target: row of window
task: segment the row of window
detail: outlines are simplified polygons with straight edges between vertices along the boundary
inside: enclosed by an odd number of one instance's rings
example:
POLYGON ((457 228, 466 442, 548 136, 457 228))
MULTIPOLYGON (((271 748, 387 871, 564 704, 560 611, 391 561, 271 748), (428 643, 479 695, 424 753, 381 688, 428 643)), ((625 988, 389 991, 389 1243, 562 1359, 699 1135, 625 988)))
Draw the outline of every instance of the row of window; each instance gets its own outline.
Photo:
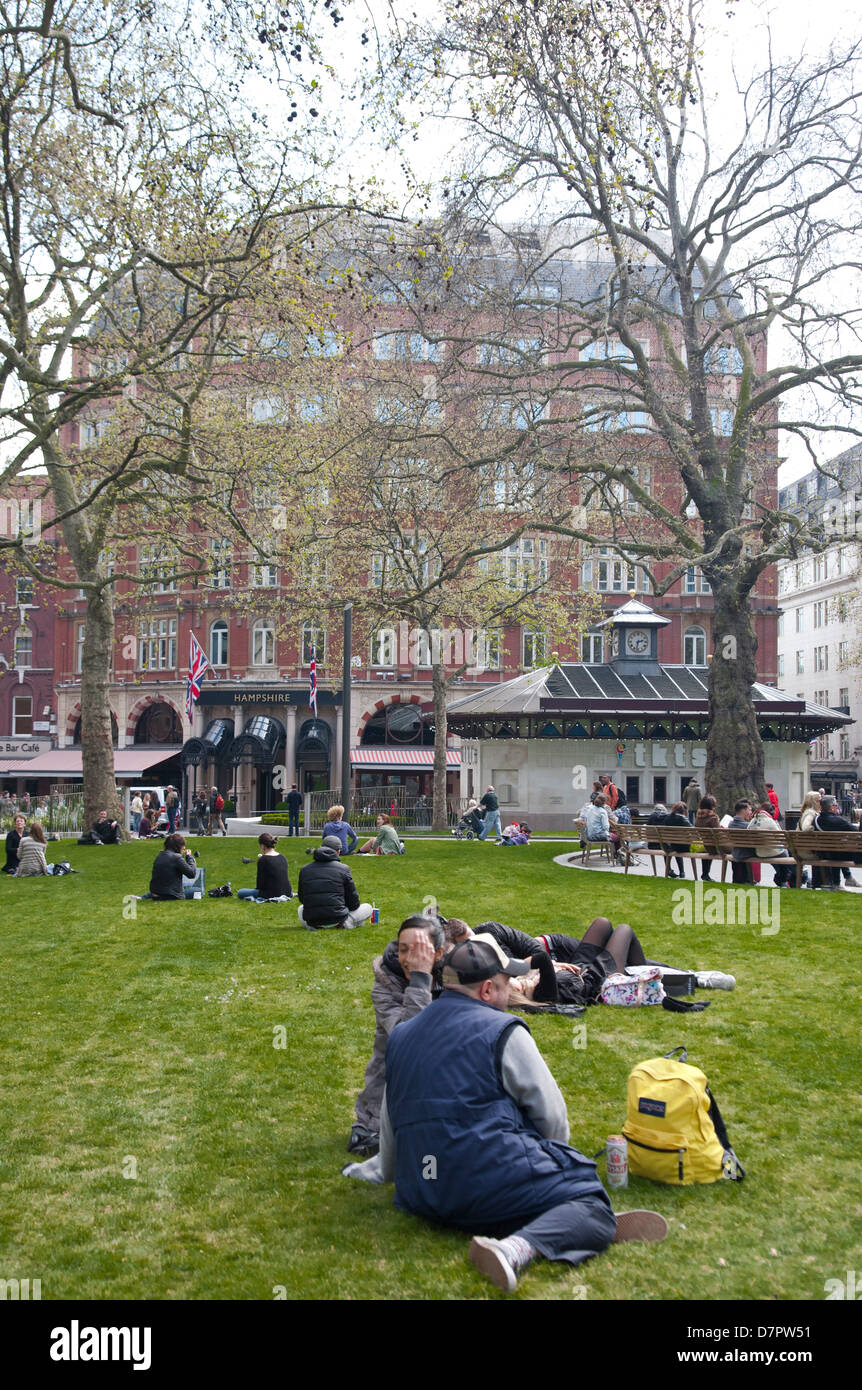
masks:
MULTIPOLYGON (((849 618, 853 602, 848 596, 844 595, 832 600, 819 600, 810 605, 801 606, 792 610, 793 630, 797 633, 802 633, 808 630, 809 620, 806 614, 810 608, 810 625, 815 630, 824 628, 832 622, 843 622, 849 618)), ((778 621, 778 637, 784 636, 786 628, 785 619, 790 617, 790 610, 780 613, 778 621)))
MULTIPOLYGON (((830 649, 828 644, 816 646, 810 650, 812 664, 811 669, 815 672, 824 672, 830 670, 830 649)), ((843 669, 850 660, 850 641, 845 640, 837 643, 837 669, 843 669)), ((795 652, 795 672, 798 676, 806 673, 806 650, 802 649, 795 652)), ((785 659, 784 654, 779 654, 778 661, 778 674, 781 679, 785 674, 785 659)), ((838 703, 848 703, 846 700, 838 703)))
POLYGON ((842 546, 837 549, 790 564, 785 564, 779 568, 778 593, 784 593, 851 574, 857 565, 852 549, 847 546, 842 546))

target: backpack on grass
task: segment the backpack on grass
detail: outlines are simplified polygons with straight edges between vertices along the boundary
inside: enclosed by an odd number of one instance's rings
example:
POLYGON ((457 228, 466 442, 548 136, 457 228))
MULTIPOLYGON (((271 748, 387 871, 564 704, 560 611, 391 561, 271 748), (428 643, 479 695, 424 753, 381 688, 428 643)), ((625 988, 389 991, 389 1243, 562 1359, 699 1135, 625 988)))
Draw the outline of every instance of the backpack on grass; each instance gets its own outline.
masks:
POLYGON ((720 1112, 702 1071, 688 1064, 686 1048, 680 1046, 664 1056, 650 1059, 635 1066, 629 1076, 627 1094, 627 1118, 622 1130, 629 1147, 629 1168, 632 1175, 676 1185, 714 1182, 722 1179, 743 1180, 745 1173, 732 1148, 720 1112))

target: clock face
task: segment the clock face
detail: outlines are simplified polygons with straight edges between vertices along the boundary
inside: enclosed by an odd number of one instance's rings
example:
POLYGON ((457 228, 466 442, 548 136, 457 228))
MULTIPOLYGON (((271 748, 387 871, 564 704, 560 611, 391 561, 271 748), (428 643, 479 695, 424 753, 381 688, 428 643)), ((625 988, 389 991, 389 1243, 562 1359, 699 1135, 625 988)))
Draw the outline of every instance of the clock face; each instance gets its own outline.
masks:
POLYGON ((647 631, 639 629, 634 629, 627 632, 626 643, 626 651, 631 654, 636 655, 643 655, 647 653, 649 649, 649 635, 647 631))

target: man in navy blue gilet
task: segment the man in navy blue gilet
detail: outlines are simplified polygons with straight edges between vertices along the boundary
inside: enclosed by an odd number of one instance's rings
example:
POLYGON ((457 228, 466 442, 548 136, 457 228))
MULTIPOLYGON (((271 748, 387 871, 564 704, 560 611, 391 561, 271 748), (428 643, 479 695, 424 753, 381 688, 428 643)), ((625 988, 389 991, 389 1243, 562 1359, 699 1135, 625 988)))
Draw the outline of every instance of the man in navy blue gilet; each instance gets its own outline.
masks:
POLYGON ((365 1164, 346 1165, 345 1174, 378 1182, 395 1181, 395 1205, 431 1221, 476 1232, 470 1248, 472 1262, 500 1288, 513 1290, 521 1273, 537 1255, 575 1265, 622 1239, 663 1239, 668 1225, 657 1213, 627 1213, 616 1219, 593 1162, 568 1145, 569 1129, 565 1102, 523 1020, 507 1014, 509 977, 528 972, 529 962, 510 960, 497 944, 469 939, 456 946, 444 960, 442 995, 419 1015, 393 1029, 386 1050, 386 1092, 381 1116, 380 1153, 365 1164))

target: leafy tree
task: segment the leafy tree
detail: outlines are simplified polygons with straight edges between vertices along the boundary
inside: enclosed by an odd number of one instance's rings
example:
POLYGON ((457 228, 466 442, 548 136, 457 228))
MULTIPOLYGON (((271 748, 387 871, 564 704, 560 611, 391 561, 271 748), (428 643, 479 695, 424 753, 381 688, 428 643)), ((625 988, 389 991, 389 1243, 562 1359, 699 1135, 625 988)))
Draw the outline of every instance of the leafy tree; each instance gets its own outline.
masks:
MULTIPOLYGON (((462 123, 466 135, 457 170, 444 190, 452 211, 443 234, 452 256, 451 286, 482 272, 481 242, 508 241, 506 280, 498 281, 496 317, 472 326, 472 341, 524 339, 530 315, 545 324, 542 377, 552 407, 530 429, 557 437, 558 463, 574 480, 575 512, 551 518, 559 533, 651 565, 659 593, 690 565, 699 566, 714 594, 707 783, 725 808, 739 795, 763 796, 763 755, 751 698, 756 652, 749 597, 760 576, 778 560, 824 538, 776 506, 774 491, 777 430, 795 432, 813 452, 819 434, 852 429, 862 386, 858 282, 862 153, 860 46, 771 66, 768 57, 748 79, 728 70, 720 74, 721 109, 707 97, 705 7, 699 0, 600 0, 587 4, 548 0, 539 7, 489 5, 483 0, 460 0, 445 7, 445 22, 407 36, 400 51, 402 82, 415 107, 462 123), (500 333, 506 285, 513 288, 508 335, 500 333), (651 461, 652 485, 645 487, 640 467, 651 461)), ((510 369, 511 390, 523 385, 523 372, 510 369)))

